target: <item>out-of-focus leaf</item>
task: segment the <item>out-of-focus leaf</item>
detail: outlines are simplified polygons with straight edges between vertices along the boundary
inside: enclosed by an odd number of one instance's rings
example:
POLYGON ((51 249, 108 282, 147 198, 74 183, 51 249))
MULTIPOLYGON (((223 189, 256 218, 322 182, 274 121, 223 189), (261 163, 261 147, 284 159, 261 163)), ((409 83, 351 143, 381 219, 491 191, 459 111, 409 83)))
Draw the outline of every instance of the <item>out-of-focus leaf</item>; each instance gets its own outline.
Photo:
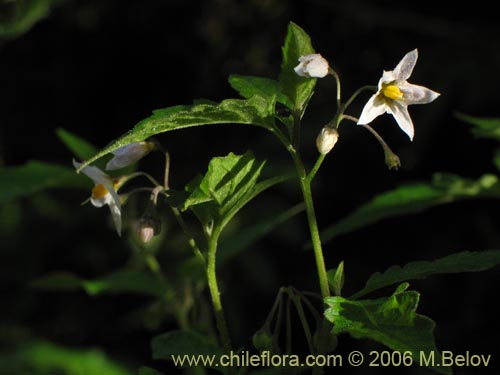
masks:
POLYGON ((314 48, 312 47, 310 38, 304 30, 294 23, 290 22, 282 51, 282 61, 281 72, 279 78, 279 82, 283 93, 290 99, 292 106, 288 107, 292 110, 295 110, 299 112, 303 112, 307 103, 312 95, 316 82, 316 78, 306 78, 298 76, 293 69, 299 64, 298 58, 301 56, 314 53, 314 48))
MULTIPOLYGON (((202 367, 212 367, 221 371, 224 369, 215 366, 218 358, 224 352, 217 345, 206 336, 193 331, 182 331, 178 330, 165 333, 154 337, 151 343, 153 354, 153 359, 160 360, 160 359, 172 361, 172 356, 179 356, 183 358, 189 356, 194 359, 200 359, 199 365, 202 367), (210 363, 211 359, 214 362, 210 363), (215 355, 217 358, 213 359, 215 355)), ((176 364, 179 366, 186 367, 190 367, 190 363, 186 359, 183 364, 176 364)))
POLYGON ((248 99, 256 95, 269 100, 276 98, 276 101, 290 108, 293 106, 290 100, 282 91, 278 81, 269 78, 252 76, 232 75, 229 78, 230 85, 244 98, 248 99))
POLYGON ((96 154, 99 150, 97 148, 85 140, 78 136, 62 128, 57 128, 56 133, 59 138, 64 144, 77 158, 81 160, 85 160, 96 154))
POLYGON ((415 279, 422 279, 432 275, 450 273, 475 272, 483 271, 494 267, 500 264, 500 250, 486 250, 478 252, 470 252, 466 251, 449 255, 445 257, 432 261, 417 261, 411 262, 402 267, 396 265, 392 266, 382 273, 378 272, 374 273, 368 280, 364 288, 360 291, 351 296, 351 299, 356 299, 378 289, 404 281, 415 279))
POLYGON ((27 32, 38 22, 49 15, 51 8, 55 5, 61 2, 61 0, 15 0, 5 1, 0 1, 0 37, 14 38, 27 32))
POLYGON ((101 350, 95 349, 88 350, 72 349, 65 348, 49 342, 40 340, 31 340, 21 346, 15 351, 0 355, 0 372, 10 375, 24 375, 28 374, 45 375, 52 375, 56 374, 65 375, 88 375, 92 374, 119 375, 133 375, 126 368, 108 358, 101 350))
MULTIPOLYGON (((395 292, 389 297, 370 300, 353 301, 342 297, 326 297, 325 302, 329 307, 325 312, 325 317, 334 324, 333 330, 334 334, 348 333, 356 339, 370 339, 380 342, 395 351, 404 352, 411 352, 414 363, 418 363, 422 351, 428 356, 433 352, 436 364, 441 363, 441 356, 436 347, 433 333, 435 326, 434 321, 427 317, 416 313, 420 295, 415 291, 406 291, 408 284, 406 283, 399 286, 395 292)), ((446 374, 452 374, 451 369, 446 367, 430 367, 435 371, 446 374)))
POLYGON ((494 139, 500 142, 500 118, 489 118, 475 117, 459 113, 456 113, 456 117, 476 127, 471 129, 471 131, 476 137, 494 139))
POLYGON ((322 231, 321 237, 324 242, 329 241, 338 236, 378 222, 387 218, 408 214, 421 212, 432 207, 443 204, 467 199, 500 197, 500 184, 497 176, 487 174, 476 180, 472 180, 449 174, 435 174, 431 184, 419 183, 399 187, 394 190, 382 193, 341 220, 322 231))
POLYGON ((130 270, 121 270, 112 273, 104 277, 92 280, 86 280, 68 272, 55 272, 33 281, 31 285, 39 289, 71 291, 80 289, 84 289, 89 295, 111 294, 122 293, 142 294, 156 296, 160 296, 164 291, 158 280, 148 273, 142 271, 130 270))
POLYGON ((89 183, 86 179, 75 174, 74 169, 58 165, 36 161, 30 161, 24 165, 20 166, 0 168, 0 204, 7 201, 25 196, 50 188, 83 188, 85 189, 89 187, 89 183))
POLYGON ((494 164, 499 171, 500 169, 500 149, 497 149, 494 154, 493 160, 494 164))
POLYGON ((224 237, 221 240, 218 251, 217 266, 221 267, 245 249, 253 245, 259 240, 274 230, 275 228, 289 220, 305 210, 305 205, 301 203, 279 214, 273 216, 264 220, 260 220, 252 225, 246 226, 233 235, 232 236, 224 237))
POLYGON ((142 141, 154 135, 174 130, 203 125, 222 124, 249 124, 268 128, 274 124, 274 104, 259 96, 254 96, 247 100, 227 99, 218 104, 198 104, 187 106, 177 106, 153 111, 153 115, 139 122, 134 128, 111 143, 81 165, 80 169, 109 153, 119 148, 134 142, 142 141))
POLYGON ((162 373, 152 368, 147 367, 143 366, 138 371, 138 375, 163 375, 162 373))

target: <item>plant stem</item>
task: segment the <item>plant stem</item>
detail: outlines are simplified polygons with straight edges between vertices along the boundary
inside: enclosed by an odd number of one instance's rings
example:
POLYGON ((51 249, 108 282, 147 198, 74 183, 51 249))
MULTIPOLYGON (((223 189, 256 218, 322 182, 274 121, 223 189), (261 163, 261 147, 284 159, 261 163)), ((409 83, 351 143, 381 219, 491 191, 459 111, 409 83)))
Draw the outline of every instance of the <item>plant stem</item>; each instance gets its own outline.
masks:
POLYGON ((341 102, 341 87, 340 78, 337 72, 331 68, 329 68, 329 73, 334 76, 335 80, 336 80, 337 92, 336 101, 337 99, 337 108, 340 108, 341 102))
POLYGON ((377 86, 367 85, 365 86, 364 86, 355 91, 343 106, 343 110, 342 112, 346 110, 355 99, 356 99, 359 94, 366 90, 376 91, 378 90, 377 86))
POLYGON ((308 184, 309 183, 311 183, 319 169, 325 158, 326 154, 320 154, 315 164, 307 177, 308 184))
POLYGON ((301 189, 303 194, 304 202, 306 206, 306 210, 314 253, 316 262, 321 292, 323 298, 330 296, 330 292, 328 283, 327 274, 318 227, 314 207, 310 183, 307 178, 300 178, 301 189))
MULTIPOLYGON (((326 269, 319 232, 315 212, 311 189, 311 180, 308 176, 303 163, 298 152, 294 147, 288 148, 293 160, 298 176, 305 205, 308 221, 312 244, 315 256, 321 292, 323 298, 330 296, 329 288, 326 269)), ((317 171, 322 161, 321 156, 313 169, 314 175, 317 171)), ((299 128, 300 118, 295 118, 294 128, 299 128)))
POLYGON ((207 278, 215 316, 217 327, 222 345, 225 353, 231 353, 232 348, 225 317, 220 297, 220 293, 217 282, 216 273, 216 254, 218 239, 221 230, 216 225, 209 238, 208 260, 207 273, 207 278))

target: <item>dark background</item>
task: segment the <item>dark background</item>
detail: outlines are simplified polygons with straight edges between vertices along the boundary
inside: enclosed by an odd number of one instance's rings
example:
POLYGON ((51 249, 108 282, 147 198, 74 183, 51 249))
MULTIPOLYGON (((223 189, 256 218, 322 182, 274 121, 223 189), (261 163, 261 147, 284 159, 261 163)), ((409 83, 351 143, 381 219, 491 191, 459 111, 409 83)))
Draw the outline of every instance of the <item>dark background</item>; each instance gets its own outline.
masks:
MULTIPOLYGON (((418 47, 420 58, 410 80, 443 94, 431 105, 409 107, 416 127, 414 143, 409 141, 389 116, 378 117, 373 125, 401 158, 403 166, 399 172, 387 171, 379 145, 366 131, 347 122, 341 128, 340 141, 326 160, 314 187, 320 228, 328 226, 377 194, 406 182, 429 181, 435 171, 452 172, 471 178, 496 171, 490 160, 496 145, 490 141, 473 139, 468 126, 454 117, 456 111, 477 116, 498 117, 500 49, 500 27, 492 4, 486 1, 438 7, 439 2, 349 1, 216 0, 200 1, 64 1, 22 37, 0 41, 0 162, 7 167, 35 159, 70 165, 72 156, 56 137, 54 130, 60 126, 102 147, 151 113, 152 109, 190 103, 195 98, 223 99, 236 96, 226 81, 230 73, 277 77, 280 68, 282 44, 290 19, 308 31, 314 46, 339 73, 347 96, 363 84, 376 84, 383 69, 391 71, 406 52, 418 47)), ((133 369, 142 364, 163 366, 150 360, 149 339, 156 333, 173 327, 168 322, 153 332, 129 324, 129 313, 148 302, 144 299, 121 296, 91 298, 83 293, 51 293, 31 290, 27 282, 52 270, 65 269, 89 278, 109 273, 128 260, 126 239, 118 239, 106 223, 106 213, 81 206, 82 193, 59 191, 43 194, 40 199, 13 203, 2 217, 2 325, 26 327, 34 334, 71 347, 100 347, 133 369)), ((329 269, 343 259, 346 263, 346 294, 359 290, 372 272, 413 260, 429 260, 458 251, 500 248, 498 200, 484 200, 449 204, 417 215, 388 220, 340 238, 324 246, 329 269)), ((261 326, 280 286, 293 285, 299 289, 318 291, 313 254, 302 247, 308 240, 305 215, 284 225, 230 263, 220 274, 223 298, 236 345, 248 345, 252 334, 261 326)), ((422 295, 419 311, 435 320, 438 347, 447 350, 493 355, 493 363, 498 362, 497 286, 500 279, 496 270, 483 273, 443 276, 411 283, 422 295)), ((227 125, 180 130, 158 137, 172 154, 172 187, 180 188, 198 173, 204 172, 210 157, 253 150, 260 159, 269 159, 269 171, 291 167, 289 157, 268 132, 253 127, 227 125)), ((335 87, 333 79, 320 80, 304 120, 302 152, 309 166, 317 158, 313 138, 335 112, 335 87)), ((246 210, 249 221, 278 212, 301 200, 297 189, 278 187, 246 210)), ((342 335, 341 352, 359 348, 366 353, 377 346, 367 341, 355 342, 342 335)), ((154 158, 144 166, 154 174, 161 170, 160 160, 154 158)), ((349 112, 357 116, 369 94, 365 94, 349 112)), ((491 373, 492 369, 458 369, 455 373, 491 373)))

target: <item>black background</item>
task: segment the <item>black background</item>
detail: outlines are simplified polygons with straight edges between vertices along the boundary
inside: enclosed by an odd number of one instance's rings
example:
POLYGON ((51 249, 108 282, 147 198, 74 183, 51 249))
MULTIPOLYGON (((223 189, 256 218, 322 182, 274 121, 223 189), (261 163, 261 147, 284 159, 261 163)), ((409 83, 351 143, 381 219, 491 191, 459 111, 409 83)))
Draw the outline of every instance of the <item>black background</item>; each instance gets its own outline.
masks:
MULTIPOLYGON (((72 157, 53 133, 60 126, 101 147, 149 115, 152 109, 190 103, 195 98, 223 99, 236 96, 226 81, 230 73, 277 77, 280 67, 281 49, 288 22, 293 20, 308 32, 315 47, 339 73, 346 95, 365 84, 376 84, 383 69, 391 71, 406 52, 419 48, 419 61, 410 80, 443 94, 431 105, 410 107, 416 135, 411 143, 389 116, 378 117, 373 125, 402 159, 401 171, 387 171, 379 144, 361 128, 345 123, 340 130, 340 141, 324 163, 314 188, 320 227, 326 227, 377 194, 406 182, 429 181, 436 170, 473 178, 496 170, 490 160, 496 145, 493 141, 473 139, 468 126, 453 116, 456 111, 477 116, 498 117, 500 49, 500 33, 496 10, 486 1, 446 6, 436 1, 297 1, 267 0, 151 1, 67 1, 54 8, 50 16, 18 39, 0 41, 0 157, 4 166, 14 166, 34 158, 69 165, 72 157)), ((72 347, 99 347, 136 369, 141 363, 160 368, 164 365, 150 361, 149 338, 156 333, 128 325, 127 313, 147 300, 120 296, 91 298, 81 293, 57 294, 28 289, 27 282, 54 269, 67 269, 88 278, 106 274, 127 261, 126 245, 105 224, 105 212, 80 207, 80 193, 60 191, 49 195, 60 204, 56 213, 22 201, 18 227, 2 234, 2 321, 5 326, 27 326, 32 333, 72 347)), ((329 269, 343 259, 346 263, 346 293, 357 291, 372 272, 413 260, 429 260, 458 251, 500 248, 498 200, 485 200, 455 203, 410 216, 387 220, 324 245, 329 269)), ((249 345, 251 335, 260 327, 280 285, 293 285, 300 289, 318 291, 313 254, 302 247, 308 238, 305 215, 281 227, 228 265, 220 274, 229 323, 237 346, 249 345)), ((422 295, 419 311, 435 320, 438 347, 447 350, 493 355, 493 363, 498 362, 497 323, 498 270, 483 273, 441 276, 411 283, 422 295)), ((180 188, 198 173, 204 172, 210 157, 253 150, 260 159, 269 159, 269 171, 291 167, 289 157, 271 135, 261 129, 234 124, 177 131, 158 137, 172 154, 172 187, 180 188)), ((320 80, 303 123, 302 153, 310 166, 316 158, 314 139, 319 130, 335 113, 335 87, 333 79, 320 80)), ((268 216, 301 200, 297 188, 275 189, 248 208, 247 217, 256 218, 264 211, 268 216)), ((360 348, 364 353, 377 346, 367 341, 358 342, 341 336, 341 353, 360 348)), ((456 374, 494 373, 492 369, 457 369, 456 374)), ((144 166, 155 174, 162 168, 159 159, 144 166)), ((358 116, 366 97, 362 97, 349 112, 358 116)), ((380 373, 375 369, 363 368, 359 373, 380 373)), ((158 331, 174 328, 167 323, 158 331)))

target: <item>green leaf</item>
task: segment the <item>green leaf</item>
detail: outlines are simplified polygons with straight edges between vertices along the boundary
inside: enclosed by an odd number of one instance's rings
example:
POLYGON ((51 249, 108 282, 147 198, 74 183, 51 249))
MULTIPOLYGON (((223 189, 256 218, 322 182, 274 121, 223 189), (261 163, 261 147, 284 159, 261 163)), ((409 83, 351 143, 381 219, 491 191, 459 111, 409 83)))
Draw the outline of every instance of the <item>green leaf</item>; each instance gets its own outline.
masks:
POLYGON ((85 140, 66 130, 62 128, 57 128, 56 133, 59 138, 72 153, 80 160, 85 160, 96 154, 99 150, 91 144, 85 140))
POLYGON ((48 290, 54 290, 71 291, 80 289, 84 289, 89 295, 93 296, 102 294, 119 293, 125 293, 142 294, 155 296, 159 296, 163 294, 163 289, 159 282, 151 275, 142 271, 130 270, 119 270, 104 277, 92 280, 86 280, 68 272, 55 272, 35 280, 31 282, 31 286, 41 289, 48 290))
MULTIPOLYGON (((193 331, 182 331, 178 330, 165 333, 157 336, 152 339, 151 344, 153 355, 153 359, 158 360, 172 360, 172 356, 190 356, 201 359, 199 364, 205 367, 215 367, 216 362, 210 363, 212 356, 220 356, 224 352, 215 343, 205 336, 193 331), (206 363, 202 361, 207 360, 206 363)), ((187 360, 183 367, 189 367, 187 360)))
POLYGON ((456 117, 476 127, 471 129, 472 134, 479 138, 485 138, 494 139, 500 142, 500 118, 485 118, 469 116, 461 113, 455 113, 456 117))
POLYGON ((25 0, 23 1, 15 0, 5 1, 1 4, 2 12, 0 15, 0 37, 14 38, 27 32, 38 22, 49 15, 52 6, 54 6, 62 0, 25 0))
POLYGON ((139 122, 134 128, 111 143, 81 165, 79 170, 103 156, 119 148, 134 142, 142 141, 154 135, 174 130, 203 125, 220 124, 249 124, 269 128, 274 122, 274 104, 259 96, 255 96, 247 100, 227 99, 218 104, 212 104, 204 103, 187 106, 177 106, 153 111, 153 115, 139 122))
POLYGON ((272 186, 276 185, 290 179, 295 176, 289 175, 282 175, 280 176, 276 176, 260 182, 254 185, 251 189, 247 189, 247 190, 242 196, 226 213, 223 219, 222 226, 223 228, 232 218, 236 213, 240 210, 250 201, 272 186))
POLYGON ((185 210, 191 207, 205 226, 209 221, 214 220, 219 224, 224 226, 229 218, 242 206, 241 202, 247 193, 255 187, 257 179, 264 165, 264 162, 257 162, 252 153, 249 151, 243 155, 236 155, 232 153, 224 157, 216 157, 211 160, 206 175, 202 178, 198 178, 190 184, 187 189, 190 190, 190 194, 182 205, 182 209, 185 210))
POLYGON ((122 366, 111 360, 100 350, 96 349, 86 350, 65 348, 49 342, 40 340, 32 340, 26 342, 15 351, 10 353, 4 358, 2 353, 0 356, 0 368, 10 375, 24 375, 28 374, 45 375, 63 374, 66 375, 86 375, 95 374, 118 375, 131 375, 131 373, 122 366))
POLYGON ((500 250, 487 250, 479 252, 470 252, 466 251, 454 254, 432 261, 417 261, 411 262, 402 267, 398 266, 392 266, 383 273, 378 272, 373 274, 366 283, 365 287, 360 291, 351 296, 351 299, 356 299, 378 289, 404 281, 415 279, 422 279, 432 275, 440 274, 470 272, 477 272, 486 270, 494 267, 500 264, 500 250))
MULTIPOLYGON (((343 333, 348 333, 356 339, 371 339, 381 343, 395 351, 403 352, 407 351, 411 352, 414 363, 418 362, 420 353, 434 353, 436 363, 441 363, 441 357, 436 347, 433 334, 435 326, 434 321, 427 317, 416 313, 420 295, 415 291, 406 291, 408 284, 402 284, 390 297, 368 300, 353 301, 342 297, 326 297, 325 302, 329 307, 325 312, 325 317, 334 324, 333 333, 337 335, 343 333)), ((443 367, 431 367, 436 371, 446 374, 451 374, 451 369, 443 367)))
POLYGON ((338 267, 334 269, 328 270, 327 275, 328 281, 331 288, 334 292, 335 295, 340 296, 344 283, 344 261, 341 261, 338 267))
POLYGON ((382 193, 350 214, 345 218, 323 230, 320 236, 325 243, 338 236, 378 222, 384 219, 412 213, 418 213, 435 206, 462 200, 480 198, 500 197, 500 184, 497 176, 488 174, 477 180, 472 180, 449 174, 435 174, 431 184, 417 183, 399 187, 394 190, 382 193))
POLYGON ((231 75, 229 78, 229 82, 232 88, 233 88, 244 98, 248 99, 256 95, 269 100, 276 97, 276 101, 290 108, 294 106, 293 105, 288 97, 282 92, 279 82, 275 80, 263 77, 235 75, 231 75))
POLYGON ((282 61, 281 72, 279 78, 279 82, 283 92, 290 100, 292 104, 289 109, 303 113, 306 104, 312 95, 316 82, 316 78, 306 78, 298 76, 293 69, 299 64, 298 60, 301 56, 314 53, 314 48, 312 47, 310 38, 304 30, 294 23, 290 22, 282 51, 282 61))
POLYGON ((50 188, 88 188, 88 180, 75 174, 74 169, 58 165, 36 161, 30 161, 24 165, 20 166, 0 168, 0 204, 10 200, 23 197, 50 188))

